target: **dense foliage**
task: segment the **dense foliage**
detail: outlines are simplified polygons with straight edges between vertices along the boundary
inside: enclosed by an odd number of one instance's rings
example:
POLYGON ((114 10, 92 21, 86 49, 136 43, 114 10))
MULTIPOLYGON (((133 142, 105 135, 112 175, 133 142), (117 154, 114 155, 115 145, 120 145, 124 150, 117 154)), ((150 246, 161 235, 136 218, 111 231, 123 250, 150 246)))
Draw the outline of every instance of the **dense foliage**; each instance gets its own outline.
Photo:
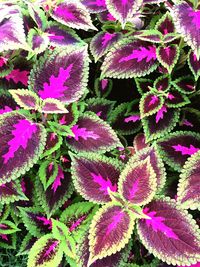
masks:
POLYGON ((200 234, 199 230, 200 190, 200 90, 199 82, 200 70, 200 3, 196 0, 178 1, 164 0, 13 0, 0 2, 0 224, 0 265, 10 267, 24 266, 33 267, 131 267, 144 266, 148 267, 173 265, 180 266, 200 266, 200 234))

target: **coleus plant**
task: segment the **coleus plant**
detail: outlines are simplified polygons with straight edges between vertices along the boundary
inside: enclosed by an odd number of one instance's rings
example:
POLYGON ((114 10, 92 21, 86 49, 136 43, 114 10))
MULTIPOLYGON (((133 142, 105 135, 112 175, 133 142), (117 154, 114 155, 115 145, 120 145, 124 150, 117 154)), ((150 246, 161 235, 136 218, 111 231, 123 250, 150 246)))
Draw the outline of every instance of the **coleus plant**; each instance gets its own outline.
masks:
MULTIPOLYGON (((15 0, 13 1, 1 1, 0 38, 0 213, 0 258, 5 259, 7 249, 14 249, 19 257, 27 257, 27 267, 92 267, 171 266, 198 266, 200 261, 199 206, 200 173, 199 169, 200 153, 200 120, 199 97, 200 55, 200 5, 198 1, 127 0, 15 0)), ((3 260, 2 266, 17 265, 3 260)))

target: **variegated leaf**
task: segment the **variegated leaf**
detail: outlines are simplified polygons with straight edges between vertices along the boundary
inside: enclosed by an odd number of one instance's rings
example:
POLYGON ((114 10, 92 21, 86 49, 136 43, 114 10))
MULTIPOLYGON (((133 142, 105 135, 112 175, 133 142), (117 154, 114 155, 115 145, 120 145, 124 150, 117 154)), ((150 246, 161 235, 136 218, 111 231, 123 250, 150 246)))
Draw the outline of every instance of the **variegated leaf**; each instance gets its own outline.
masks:
POLYGON ((126 38, 116 44, 110 51, 106 56, 102 66, 102 78, 106 77, 113 78, 130 78, 142 76, 146 75, 155 70, 157 66, 156 47, 152 44, 147 42, 142 41, 133 39, 133 37, 129 37, 131 38, 126 38))
POLYGON ((124 248, 128 242, 131 236, 133 230, 134 224, 134 219, 130 213, 130 212, 124 209, 120 206, 110 203, 108 203, 101 208, 95 215, 90 226, 89 243, 90 256, 89 257, 88 266, 92 265, 95 261, 114 254, 124 248))
POLYGON ((38 109, 40 104, 40 100, 36 93, 33 92, 29 90, 23 89, 19 89, 15 90, 9 90, 10 93, 18 105, 22 108, 28 110, 36 110, 38 109))
POLYGON ((159 199, 153 201, 144 208, 145 214, 151 218, 147 219, 141 219, 138 223, 137 229, 141 241, 151 254, 152 253, 156 257, 169 264, 178 265, 189 265, 193 263, 198 262, 200 258, 200 241, 199 230, 197 224, 187 212, 183 210, 177 205, 175 201, 168 199, 159 199))
POLYGON ((82 3, 85 7, 86 5, 87 11, 88 9, 90 13, 98 13, 106 10, 107 9, 106 6, 105 0, 81 0, 82 3))
POLYGON ((52 114, 58 114, 62 113, 60 114, 68 113, 68 111, 65 107, 65 106, 60 100, 52 98, 47 98, 42 101, 42 103, 41 112, 49 114, 49 113, 52 114))
POLYGON ((188 159, 182 169, 178 186, 178 191, 177 196, 178 194, 177 200, 181 205, 183 208, 190 209, 200 209, 200 204, 199 206, 200 200, 200 153, 198 152, 196 153, 190 157, 188 159))
POLYGON ((109 125, 93 113, 87 113, 79 117, 78 121, 71 129, 73 133, 73 136, 69 136, 66 138, 67 144, 72 150, 80 152, 96 152, 103 153, 104 151, 108 151, 113 149, 119 146, 121 146, 121 144, 116 134, 109 125))
POLYGON ((99 33, 95 35, 92 39, 90 43, 90 49, 93 56, 95 60, 95 62, 97 61, 110 50, 112 46, 116 44, 122 37, 122 35, 123 34, 119 33, 100 32, 99 33))
POLYGON ((191 50, 189 54, 188 55, 188 64, 195 78, 195 80, 199 80, 198 79, 200 75, 200 60, 198 60, 195 53, 191 50))
POLYGON ((125 167, 120 176, 118 185, 119 189, 119 193, 122 195, 125 200, 135 205, 141 206, 150 202, 154 196, 157 189, 157 179, 156 174, 153 167, 152 167, 150 159, 150 156, 145 159, 146 160, 136 161, 135 163, 135 158, 133 157, 129 160, 125 167))
POLYGON ((30 74, 29 83, 29 88, 37 93, 44 101, 48 98, 53 98, 59 100, 64 103, 70 103, 75 101, 79 99, 84 93, 86 89, 88 77, 88 67, 89 61, 86 47, 78 47, 71 46, 64 48, 57 48, 52 51, 47 51, 45 55, 39 59, 34 66, 30 74))
POLYGON ((0 184, 5 184, 5 183, 18 178, 21 175, 28 171, 38 160, 43 151, 46 139, 46 132, 43 126, 39 124, 34 123, 23 116, 14 111, 12 112, 6 113, 0 117, 0 155, 0 184))
POLYGON ((157 144, 159 151, 160 154, 166 162, 168 164, 176 170, 181 171, 182 168, 186 161, 188 157, 194 154, 198 151, 200 150, 200 134, 198 133, 187 131, 179 131, 168 134, 168 136, 162 138, 157 141, 157 144))
POLYGON ((108 189, 113 192, 116 192, 118 187, 117 186, 118 181, 122 165, 119 161, 105 156, 100 156, 97 154, 89 154, 91 155, 72 156, 72 176, 75 187, 78 192, 86 199, 91 201, 95 203, 105 203, 111 201, 108 189))
POLYGON ((64 0, 59 3, 55 6, 51 12, 51 16, 57 21, 63 24, 72 28, 78 29, 89 30, 89 29, 96 30, 95 26, 92 23, 92 21, 87 9, 80 1, 72 0, 64 0))
POLYGON ((147 117, 156 113, 162 107, 164 103, 164 99, 163 97, 156 94, 152 92, 147 92, 149 93, 144 94, 140 100, 140 114, 142 118, 147 117))
POLYGON ((58 267, 60 262, 61 262, 63 255, 63 251, 61 245, 61 243, 50 234, 46 234, 48 235, 45 235, 35 242, 29 253, 28 264, 27 262, 27 267, 50 267, 55 266, 53 267, 58 267))
POLYGON ((165 46, 159 46, 156 51, 156 54, 158 59, 162 66, 163 66, 167 69, 170 74, 176 64, 178 60, 179 56, 179 49, 178 45, 172 44, 169 45, 165 46))
POLYGON ((196 85, 194 79, 190 76, 183 76, 185 77, 181 77, 173 81, 172 84, 175 88, 176 89, 182 93, 185 94, 190 94, 194 93, 196 89, 196 85))

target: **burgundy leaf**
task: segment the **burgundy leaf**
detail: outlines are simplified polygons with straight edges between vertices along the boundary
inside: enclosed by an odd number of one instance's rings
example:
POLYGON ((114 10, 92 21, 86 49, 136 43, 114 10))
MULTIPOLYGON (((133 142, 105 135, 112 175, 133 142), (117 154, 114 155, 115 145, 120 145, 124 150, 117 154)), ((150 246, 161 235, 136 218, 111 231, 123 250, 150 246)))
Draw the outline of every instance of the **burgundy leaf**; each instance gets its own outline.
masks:
POLYGON ((140 102, 140 113, 142 117, 143 118, 151 115, 155 113, 163 106, 164 102, 164 101, 163 97, 151 92, 147 92, 149 93, 144 94, 141 99, 140 102))
POLYGON ((143 219, 138 222, 138 228, 137 228, 140 238, 142 242, 149 252, 153 254, 160 259, 165 262, 179 265, 189 265, 199 260, 199 256, 200 248, 199 244, 198 227, 195 222, 189 214, 185 211, 181 210, 179 206, 176 206, 176 202, 169 199, 159 199, 153 201, 144 208, 145 214, 151 218, 147 219, 143 219))
POLYGON ((184 76, 186 77, 181 77, 172 82, 173 86, 179 91, 184 94, 190 94, 195 92, 195 83, 193 79, 189 76, 184 76))
POLYGON ((14 110, 19 109, 18 105, 16 103, 12 97, 8 94, 6 93, 8 92, 0 91, 0 115, 5 113, 10 112, 14 110))
POLYGON ((143 76, 155 70, 157 66, 156 61, 157 57, 156 56, 156 48, 153 44, 146 42, 133 39, 132 37, 126 38, 114 46, 106 56, 102 66, 102 77, 119 78, 129 78, 143 76))
POLYGON ((157 188, 157 184, 156 175, 150 161, 150 160, 149 156, 146 160, 142 160, 139 162, 135 162, 135 160, 133 156, 127 164, 125 168, 122 172, 119 179, 119 192, 123 197, 125 200, 130 202, 134 204, 134 205, 138 205, 140 206, 150 202, 154 195, 157 188))
POLYGON ((72 28, 87 30, 91 29, 96 30, 96 29, 92 23, 92 21, 87 9, 81 2, 73 0, 68 0, 57 4, 55 8, 51 11, 51 15, 53 18, 59 22, 72 28))
POLYGON ((92 154, 89 156, 82 156, 80 157, 74 156, 72 162, 72 176, 76 190, 86 199, 96 203, 105 203, 111 201, 108 189, 113 192, 117 192, 117 187, 118 179, 120 174, 121 166, 122 166, 120 162, 111 158, 103 156, 98 156, 98 154, 92 154))
POLYGON ((136 78, 135 80, 137 87, 138 90, 141 95, 143 95, 145 93, 149 92, 152 87, 153 89, 153 81, 149 79, 143 78, 136 78))
POLYGON ((154 88, 158 90, 156 91, 167 91, 170 87, 170 83, 171 81, 169 76, 168 75, 164 75, 159 77, 155 80, 154 84, 154 88))
POLYGON ((160 31, 163 35, 167 35, 167 34, 175 32, 175 28, 172 18, 169 13, 168 11, 166 14, 165 12, 165 16, 164 14, 157 23, 155 29, 156 27, 156 30, 160 31))
POLYGON ((18 178, 22 174, 23 174, 27 171, 36 163, 43 151, 46 138, 46 134, 45 130, 42 125, 34 123, 16 112, 9 112, 0 117, 0 123, 0 161, 0 170, 1 174, 0 179, 0 183, 3 184, 8 181, 18 178))
POLYGON ((75 136, 68 136, 67 139, 67 143, 70 147, 72 149, 76 151, 89 152, 102 152, 110 150, 115 148, 116 147, 121 145, 119 140, 116 134, 107 123, 100 119, 99 117, 92 113, 90 113, 80 116, 78 122, 71 129, 74 135, 75 136))
POLYGON ((163 158, 166 162, 167 163, 176 170, 180 171, 188 157, 200 150, 200 135, 197 133, 192 132, 188 131, 179 131, 171 133, 166 137, 164 137, 157 142, 158 147, 159 151, 163 158))
POLYGON ((86 5, 87 11, 88 9, 90 13, 98 13, 106 10, 107 9, 106 6, 105 0, 81 0, 82 3, 85 7, 86 5))
POLYGON ((175 107, 173 108, 181 107, 190 103, 190 101, 188 97, 184 95, 180 92, 175 90, 171 90, 168 94, 165 103, 168 107, 175 107))
POLYGON ((111 255, 124 248, 130 239, 134 224, 133 218, 131 216, 128 211, 122 208, 124 207, 118 206, 111 203, 103 206, 95 215, 91 224, 89 237, 90 255, 88 263, 89 266, 97 260, 111 255))
POLYGON ((170 74, 178 60, 179 56, 179 47, 177 45, 171 44, 173 45, 163 46, 159 46, 157 49, 157 57, 163 67, 167 68, 167 69, 170 74))
POLYGON ((200 60, 197 59, 197 57, 193 51, 191 50, 188 56, 188 63, 191 70, 195 78, 195 80, 199 80, 198 79, 200 75, 200 60))

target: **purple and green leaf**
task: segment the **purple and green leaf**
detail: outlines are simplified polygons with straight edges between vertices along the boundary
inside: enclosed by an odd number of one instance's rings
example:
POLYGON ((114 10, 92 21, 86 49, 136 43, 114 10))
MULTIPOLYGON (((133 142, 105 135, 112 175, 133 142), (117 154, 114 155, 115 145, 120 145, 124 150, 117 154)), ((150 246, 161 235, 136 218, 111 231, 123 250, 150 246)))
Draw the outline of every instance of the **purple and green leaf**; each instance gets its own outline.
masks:
POLYGON ((123 165, 119 161, 115 159, 109 158, 105 156, 91 153, 92 154, 86 156, 80 155, 82 156, 72 156, 72 177, 76 190, 86 199, 91 201, 95 203, 105 203, 111 201, 109 194, 109 190, 113 192, 117 192, 118 186, 117 186, 120 173, 123 165))
POLYGON ((34 66, 30 74, 29 83, 29 88, 37 93, 44 100, 48 98, 53 98, 59 100, 64 103, 70 103, 75 101, 79 99, 84 93, 86 89, 88 77, 88 67, 89 61, 86 47, 75 47, 71 46, 64 49, 58 48, 48 52, 42 57, 39 60, 34 66))
POLYGON ((46 132, 43 126, 39 124, 33 122, 27 119, 23 116, 14 111, 5 114, 1 116, 0 121, 0 148, 1 146, 0 155, 0 173, 1 171, 0 180, 0 184, 5 184, 5 183, 18 178, 20 176, 28 171, 38 160, 44 149, 46 138, 46 132))
POLYGON ((150 91, 151 89, 152 87, 153 89, 153 81, 151 79, 143 78, 135 78, 136 85, 139 93, 142 95, 150 91))
POLYGON ((157 68, 157 62, 156 49, 155 45, 151 44, 151 43, 133 39, 133 37, 129 37, 131 38, 126 38, 116 44, 110 51, 106 56, 101 69, 102 71, 102 78, 106 77, 113 78, 130 78, 143 76, 148 74, 153 71, 157 68))
POLYGON ((200 60, 198 60, 196 54, 191 50, 189 54, 188 55, 188 64, 194 76, 196 81, 197 81, 200 75, 200 60))
POLYGON ((26 196, 24 195, 22 190, 18 181, 11 181, 0 185, 0 200, 2 204, 7 204, 20 200, 27 200, 26 196))
POLYGON ((167 164, 174 168, 175 170, 180 171, 188 158, 190 156, 194 154, 198 151, 200 150, 200 137, 199 133, 197 133, 189 131, 179 131, 168 134, 168 136, 162 138, 157 141, 157 145, 161 156, 167 164))
POLYGON ((30 251, 28 260, 27 267, 38 267, 53 266, 58 267, 60 262, 61 262, 63 255, 63 251, 60 242, 51 235, 53 234, 49 234, 42 236, 40 239, 35 242, 30 251))
POLYGON ((92 23, 92 21, 89 13, 86 7, 79 1, 71 0, 67 0, 69 1, 64 1, 59 3, 55 6, 51 12, 51 14, 52 18, 64 25, 65 25, 71 28, 86 30, 96 30, 95 26, 92 23))
POLYGON ((141 118, 147 117, 154 114, 158 112, 163 105, 164 103, 164 98, 161 96, 152 92, 148 92, 142 96, 140 100, 140 112, 141 118))
POLYGON ((97 152, 102 153, 113 149, 121 145, 121 144, 116 134, 109 125, 93 113, 88 112, 81 116, 79 118, 77 122, 71 129, 73 133, 73 136, 69 136, 66 138, 67 144, 72 150, 80 152, 97 152))
POLYGON ((156 192, 157 188, 157 179, 156 174, 153 167, 152 167, 149 155, 145 160, 135 161, 135 157, 132 157, 128 162, 125 167, 120 176, 118 185, 119 189, 119 192, 125 200, 135 205, 141 206, 146 204, 150 202, 153 198, 156 192))
POLYGON ((140 219, 137 226, 137 230, 142 243, 148 250, 151 253, 156 257, 169 264, 178 265, 189 265, 193 263, 198 262, 199 258, 200 248, 200 239, 198 231, 198 226, 196 223, 188 213, 180 208, 176 203, 176 202, 168 198, 166 199, 161 199, 155 200, 150 203, 145 207, 143 211, 146 215, 150 217, 149 219, 140 219))
POLYGON ((166 46, 159 46, 156 51, 156 53, 158 60, 161 64, 161 65, 167 69, 169 73, 171 73, 175 66, 178 60, 179 56, 179 49, 178 45, 172 44, 170 44, 166 46))
POLYGON ((196 153, 190 157, 188 159, 182 169, 178 186, 177 199, 177 200, 181 205, 182 208, 187 209, 199 209, 200 195, 200 153, 198 152, 196 153))
POLYGON ((170 87, 171 86, 170 84, 171 80, 169 76, 167 75, 162 75, 164 76, 160 76, 155 80, 153 85, 154 89, 156 89, 159 93, 159 91, 163 92, 167 91, 170 87))
POLYGON ((107 9, 106 5, 105 0, 81 0, 82 3, 85 7, 86 5, 87 10, 91 13, 99 13, 107 10, 107 9))
POLYGON ((100 80, 98 77, 95 81, 94 86, 95 92, 97 96, 98 97, 102 97, 106 98, 110 93, 112 89, 113 83, 111 79, 104 79, 100 80))
POLYGON ((120 205, 116 205, 111 203, 108 203, 98 210, 98 211, 93 218, 90 228, 89 238, 90 254, 89 258, 88 265, 89 266, 97 260, 112 255, 124 248, 128 242, 131 236, 134 226, 134 219, 130 212, 124 209, 120 205))
POLYGON ((194 93, 196 89, 196 85, 194 79, 190 76, 183 76, 185 77, 181 77, 173 81, 172 84, 174 87, 176 89, 182 93, 185 94, 190 94, 194 93))

